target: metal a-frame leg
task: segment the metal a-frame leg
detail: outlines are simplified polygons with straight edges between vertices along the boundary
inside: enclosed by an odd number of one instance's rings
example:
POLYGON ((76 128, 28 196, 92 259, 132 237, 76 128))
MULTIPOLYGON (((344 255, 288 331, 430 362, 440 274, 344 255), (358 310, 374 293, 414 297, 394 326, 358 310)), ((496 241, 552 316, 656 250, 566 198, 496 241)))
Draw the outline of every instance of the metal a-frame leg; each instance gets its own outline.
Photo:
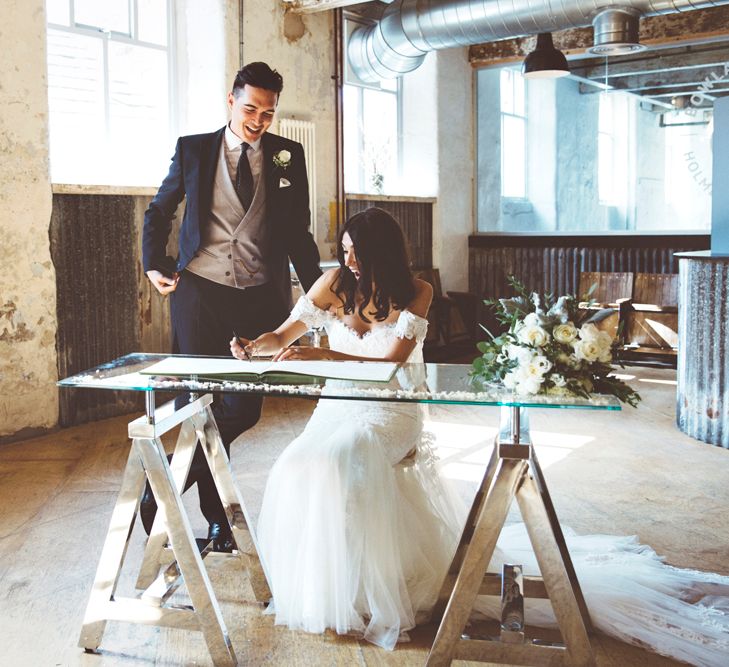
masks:
MULTIPOLYGON (((241 558, 248 573, 250 583, 257 601, 264 603, 269 602, 272 596, 258 553, 255 537, 250 527, 250 517, 233 478, 228 457, 221 439, 209 402, 199 411, 190 415, 183 424, 172 460, 172 468, 177 490, 183 489, 198 440, 211 470, 214 482, 225 511, 237 548, 232 557, 241 558)), ((145 598, 161 600, 169 596, 181 582, 177 580, 179 573, 166 550, 167 534, 164 523, 159 515, 155 519, 146 548, 136 587, 145 590, 145 598), (160 564, 167 568, 159 574, 160 564)))
MULTIPOLYGON (((207 394, 176 411, 172 401, 155 413, 153 396, 148 402, 147 416, 130 423, 129 432, 133 442, 119 495, 105 541, 80 636, 79 645, 90 651, 96 650, 101 642, 107 620, 115 620, 202 631, 214 665, 222 667, 232 667, 238 664, 222 615, 194 537, 180 494, 186 479, 197 439, 208 421, 214 422, 209 407, 213 397, 207 394), (147 549, 139 579, 149 579, 151 571, 158 570, 167 540, 174 560, 153 582, 141 598, 119 598, 115 593, 145 482, 145 474, 158 504, 158 514, 153 531, 154 541, 147 549), (181 422, 182 428, 172 471, 159 437, 181 422), (164 605, 176 587, 184 581, 193 605, 164 605), (150 596, 150 588, 158 590, 163 591, 150 596)), ((219 438, 211 440, 211 455, 221 462, 220 449, 225 470, 217 475, 228 496, 237 494, 225 452, 219 438)), ((243 542, 245 535, 234 535, 243 542)))
POLYGON ((471 512, 440 596, 448 598, 435 639, 426 663, 427 667, 442 667, 457 659, 505 664, 534 665, 568 665, 574 667, 593 667, 595 660, 587 633, 589 618, 571 560, 532 447, 519 442, 519 420, 515 417, 516 428, 512 442, 496 442, 482 485, 471 512), (461 638, 479 594, 493 594, 496 575, 486 572, 514 497, 518 502, 542 574, 542 578, 530 577, 527 596, 548 598, 552 604, 565 646, 533 644, 527 641, 516 641, 512 632, 508 641, 461 638))

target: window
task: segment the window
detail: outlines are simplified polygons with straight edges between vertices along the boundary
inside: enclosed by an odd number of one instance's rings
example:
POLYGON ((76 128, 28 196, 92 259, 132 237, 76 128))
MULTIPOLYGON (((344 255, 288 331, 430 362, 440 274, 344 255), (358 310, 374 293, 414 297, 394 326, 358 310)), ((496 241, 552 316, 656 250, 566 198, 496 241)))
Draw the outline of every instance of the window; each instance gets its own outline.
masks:
POLYGON ((598 122, 598 200, 601 205, 625 207, 628 199, 628 180, 631 166, 629 160, 629 144, 628 137, 631 131, 631 118, 630 109, 635 103, 635 99, 621 92, 601 92, 599 99, 598 122))
POLYGON ((501 191, 502 197, 523 199, 527 197, 526 177, 526 100, 525 81, 519 72, 511 69, 502 69, 500 79, 501 131, 501 191))
POLYGON ((58 183, 136 185, 157 185, 165 173, 176 131, 170 103, 171 2, 164 0, 47 0, 47 25, 51 179, 58 183))
MULTIPOLYGON (((399 79, 382 81, 378 84, 369 84, 358 80, 345 57, 345 79, 343 90, 344 187, 346 192, 375 194, 392 193, 399 179, 400 149, 399 143, 400 131, 400 88, 399 79)), ((351 32, 362 24, 346 18, 344 34, 347 43, 351 32)))

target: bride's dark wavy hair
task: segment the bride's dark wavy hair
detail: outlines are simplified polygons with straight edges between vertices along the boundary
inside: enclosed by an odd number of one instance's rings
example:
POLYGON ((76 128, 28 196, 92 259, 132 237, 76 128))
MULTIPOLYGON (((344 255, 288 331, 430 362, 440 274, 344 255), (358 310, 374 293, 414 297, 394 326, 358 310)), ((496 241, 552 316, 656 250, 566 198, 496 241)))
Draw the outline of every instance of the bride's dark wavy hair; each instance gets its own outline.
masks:
POLYGON ((366 306, 371 302, 375 309, 374 317, 378 321, 386 320, 391 308, 402 310, 413 300, 416 291, 411 270, 406 240, 397 221, 383 209, 372 207, 351 217, 340 230, 337 247, 337 256, 340 266, 339 276, 332 289, 344 301, 344 313, 350 314, 355 311, 357 294, 361 295, 362 301, 356 311, 365 322, 370 322, 364 311, 366 306), (360 274, 359 281, 345 265, 342 238, 346 232, 351 237, 360 274))

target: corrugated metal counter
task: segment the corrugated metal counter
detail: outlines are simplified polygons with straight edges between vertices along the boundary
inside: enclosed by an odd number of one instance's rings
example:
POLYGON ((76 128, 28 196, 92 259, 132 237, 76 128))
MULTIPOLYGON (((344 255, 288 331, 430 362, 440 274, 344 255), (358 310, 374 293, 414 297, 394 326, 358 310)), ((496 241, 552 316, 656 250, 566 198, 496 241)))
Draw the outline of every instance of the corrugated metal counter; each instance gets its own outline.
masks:
POLYGON ((677 424, 682 431, 693 437, 708 443, 729 448, 729 323, 727 317, 729 310, 729 256, 713 256, 707 251, 678 253, 680 282, 679 303, 679 340, 677 406, 677 424))

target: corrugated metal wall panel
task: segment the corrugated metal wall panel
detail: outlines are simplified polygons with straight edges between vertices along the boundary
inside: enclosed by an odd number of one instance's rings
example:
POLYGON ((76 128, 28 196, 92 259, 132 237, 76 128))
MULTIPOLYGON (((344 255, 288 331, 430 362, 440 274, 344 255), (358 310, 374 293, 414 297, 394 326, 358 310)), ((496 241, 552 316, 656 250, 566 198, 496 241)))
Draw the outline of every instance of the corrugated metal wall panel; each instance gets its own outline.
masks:
POLYGON ((419 269, 432 268, 432 255, 433 237, 432 233, 433 221, 433 205, 429 202, 356 199, 346 198, 345 214, 347 219, 353 215, 374 206, 381 208, 389 213, 399 222, 408 241, 413 269, 419 269))
MULTIPOLYGON (((59 377, 66 377, 140 348, 138 303, 138 237, 135 221, 133 197, 127 196, 101 196, 54 194, 50 228, 50 246, 57 277, 57 312, 58 322, 57 345, 59 377)), ((63 389, 60 393, 60 426, 71 425, 132 411, 141 405, 140 398, 132 392, 117 392, 63 389)))

